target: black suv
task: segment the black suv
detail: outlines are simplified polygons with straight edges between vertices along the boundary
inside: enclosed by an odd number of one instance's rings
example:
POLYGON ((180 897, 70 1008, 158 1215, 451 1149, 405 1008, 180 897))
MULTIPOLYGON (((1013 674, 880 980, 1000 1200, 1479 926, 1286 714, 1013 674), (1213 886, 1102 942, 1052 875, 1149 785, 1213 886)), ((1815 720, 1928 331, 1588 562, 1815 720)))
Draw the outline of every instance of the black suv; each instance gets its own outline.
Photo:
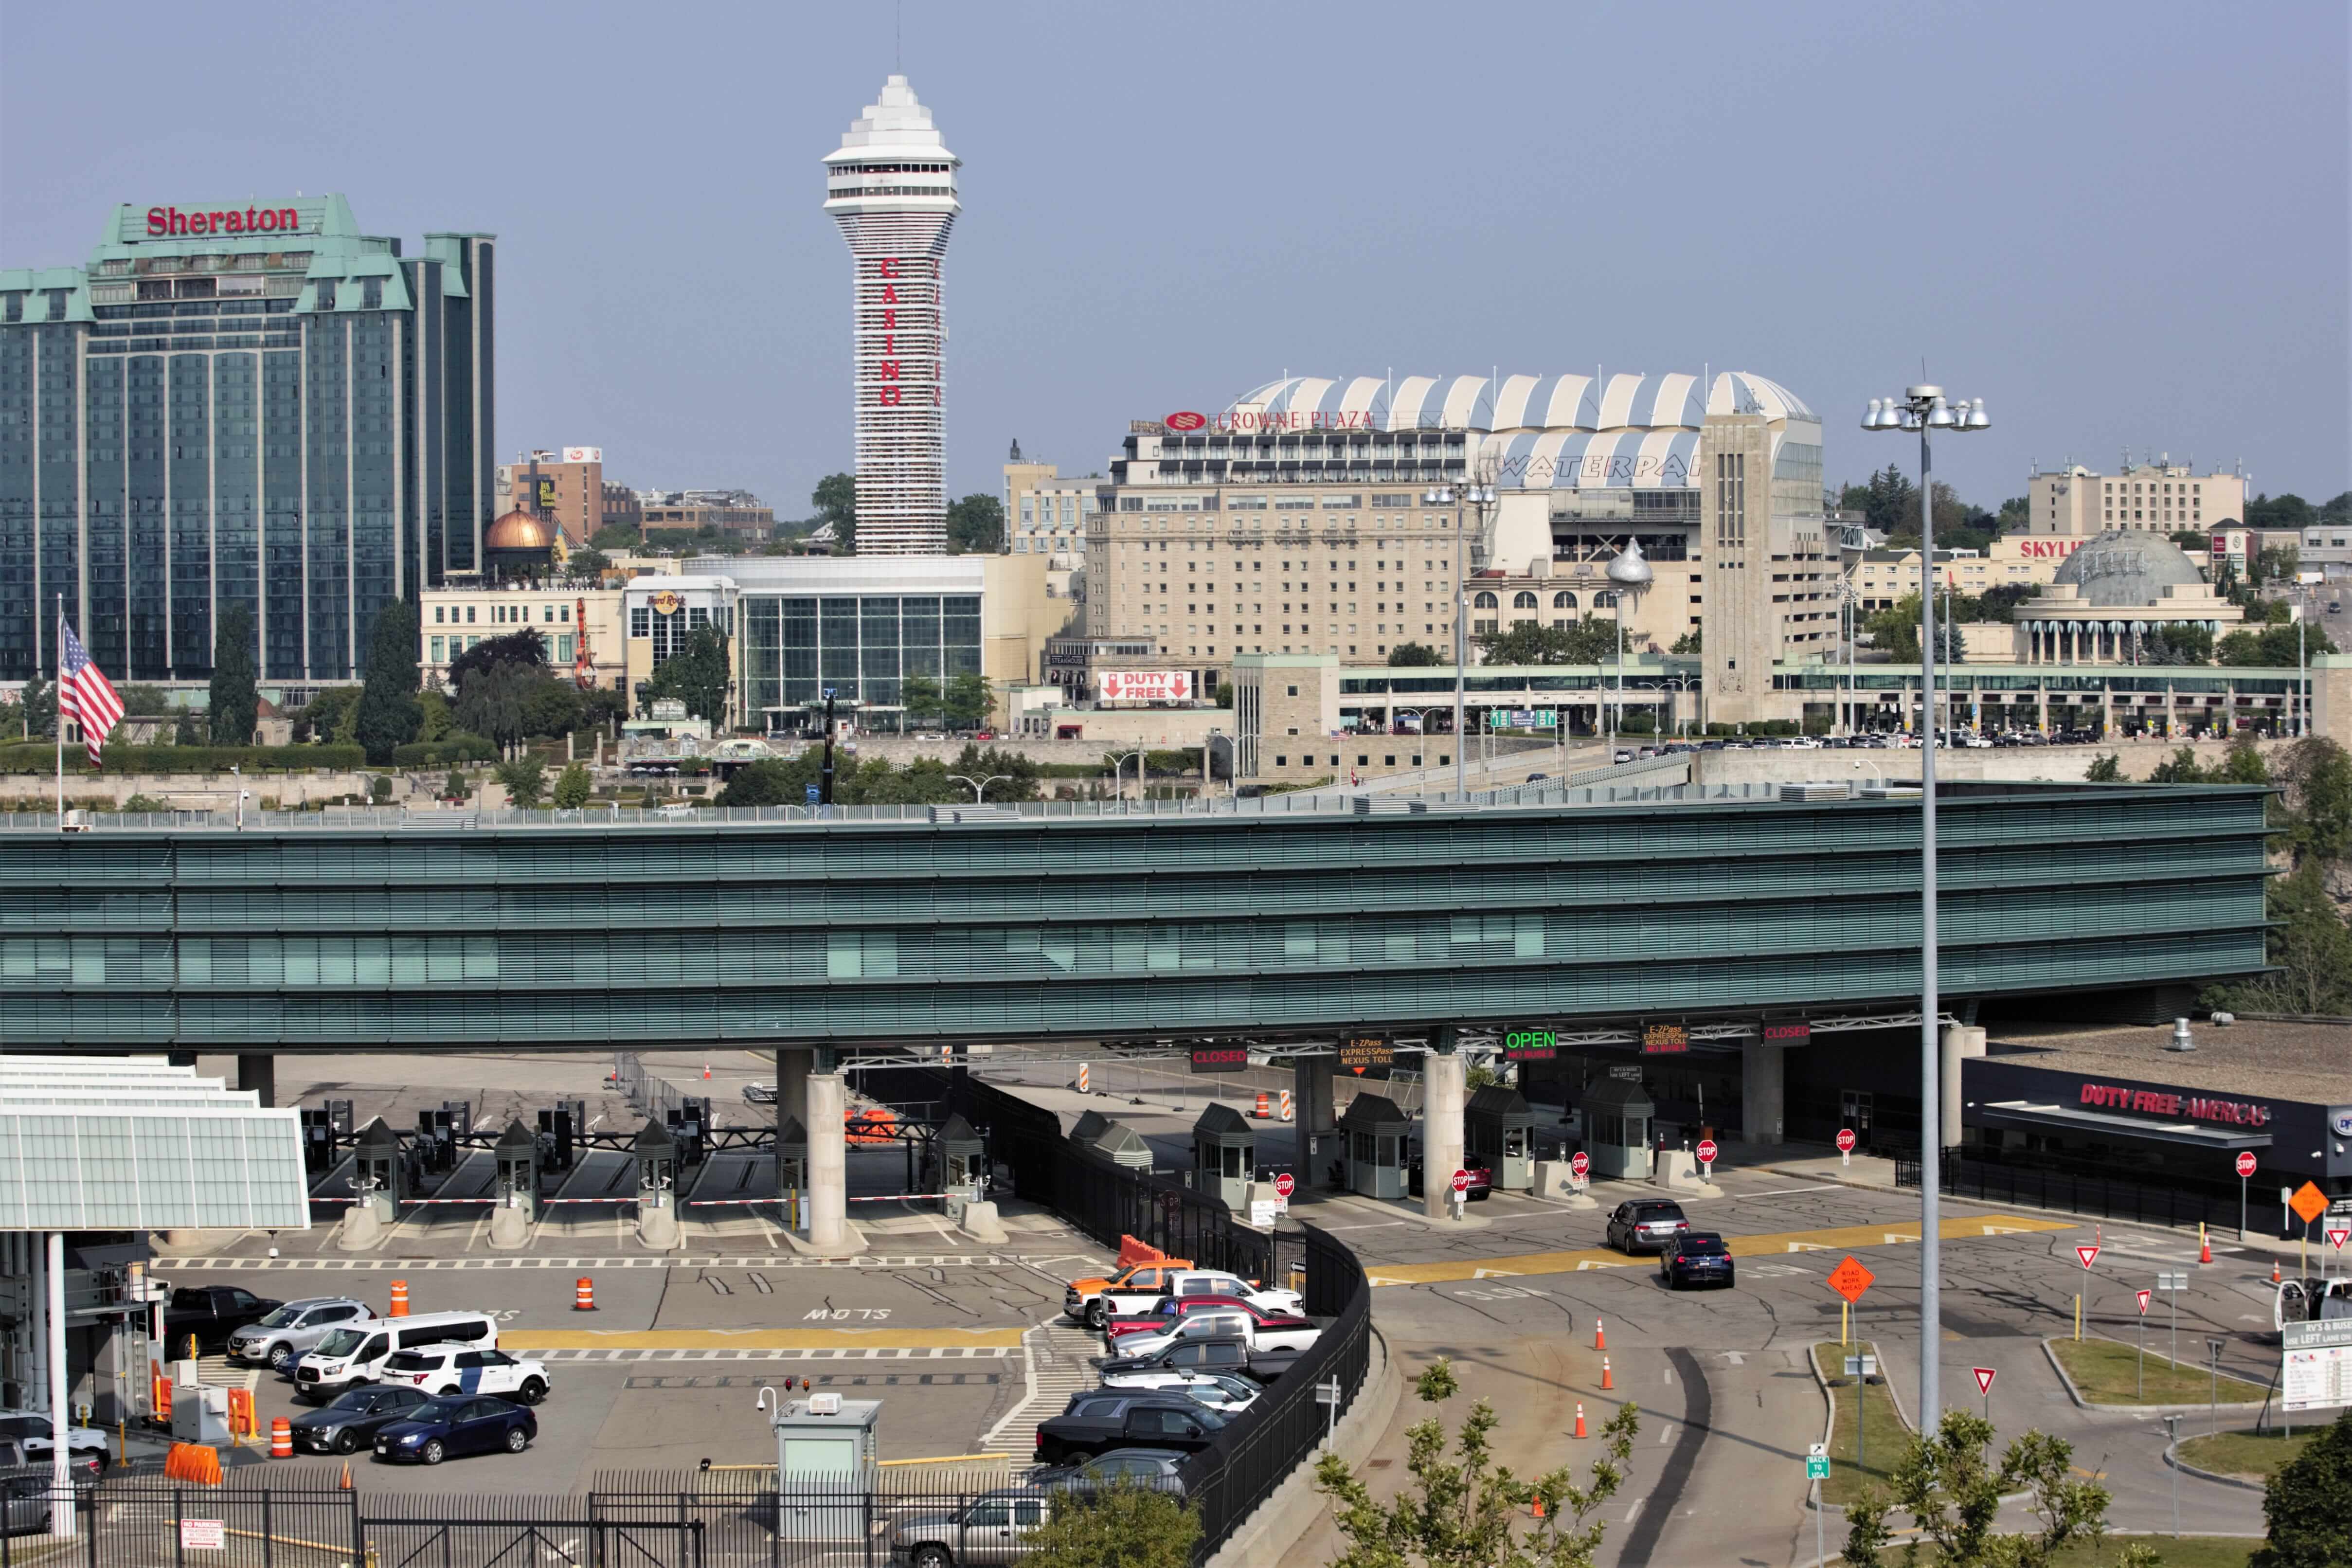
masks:
POLYGON ((1174 1395, 1155 1392, 1103 1391, 1076 1397, 1068 1410, 1038 1425, 1034 1455, 1040 1464, 1054 1465, 1124 1447, 1145 1447, 1194 1451, 1206 1447, 1226 1419, 1220 1414, 1180 1394, 1174 1395))
POLYGON ((1672 1290, 1691 1284, 1719 1284, 1727 1288, 1736 1284, 1734 1261, 1721 1236, 1713 1232, 1683 1231, 1666 1240, 1659 1257, 1661 1280, 1672 1290))
POLYGON ((1625 1253, 1663 1248, 1673 1237, 1688 1228, 1687 1217, 1677 1203, 1661 1200, 1634 1200, 1622 1203, 1612 1212, 1607 1224, 1606 1244, 1625 1253))

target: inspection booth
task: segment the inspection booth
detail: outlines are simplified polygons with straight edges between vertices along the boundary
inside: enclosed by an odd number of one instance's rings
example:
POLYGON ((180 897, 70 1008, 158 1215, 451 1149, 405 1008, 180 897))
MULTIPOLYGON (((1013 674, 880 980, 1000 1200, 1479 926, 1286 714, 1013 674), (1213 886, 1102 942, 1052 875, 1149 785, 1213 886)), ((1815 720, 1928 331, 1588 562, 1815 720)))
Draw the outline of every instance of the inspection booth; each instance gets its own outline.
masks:
POLYGON ((1154 1153, 1147 1141, 1131 1128, 1115 1121, 1107 1123, 1105 1130, 1093 1141, 1093 1147, 1114 1163, 1130 1168, 1149 1172, 1154 1167, 1154 1153))
POLYGON ((518 1119, 511 1121, 493 1150, 496 1171, 496 1190, 502 1205, 535 1215, 539 1194, 538 1173, 539 1147, 535 1135, 518 1119))
POLYGON ((1083 1112, 1068 1134, 1069 1141, 1090 1148, 1112 1123, 1109 1118, 1098 1110, 1089 1110, 1083 1112))
POLYGON ((936 1132, 925 1157, 927 1174, 944 1182, 940 1190, 977 1197, 988 1165, 984 1141, 961 1113, 952 1113, 936 1132))
POLYGON ((354 1147, 351 1180, 353 1190, 367 1202, 369 1194, 383 1194, 377 1201, 385 1205, 394 1204, 407 1195, 405 1185, 406 1172, 403 1151, 397 1136, 379 1115, 359 1132, 354 1147))
POLYGON ((1591 1159, 1592 1176, 1645 1181, 1654 1175, 1652 1137, 1655 1106, 1641 1080, 1612 1077, 1589 1085, 1581 1094, 1585 1151, 1591 1159))
POLYGON ((1194 1189, 1218 1196, 1234 1213, 1246 1215, 1255 1168, 1255 1132, 1248 1121, 1230 1106, 1213 1101, 1193 1125, 1194 1189))
POLYGON ((1402 1198, 1407 1195, 1407 1149, 1412 1122, 1393 1102, 1380 1095, 1359 1093, 1338 1122, 1346 1148, 1345 1185, 1349 1192, 1374 1198, 1402 1198))
POLYGON ((636 1167, 639 1205, 666 1208, 672 1206, 677 1179, 678 1151, 675 1141, 662 1122, 648 1119, 633 1142, 632 1151, 636 1167))
POLYGON ((866 1536, 878 1458, 875 1429, 882 1405, 881 1400, 848 1399, 832 1392, 780 1402, 770 1417, 777 1443, 779 1536, 787 1540, 860 1541, 866 1536))
POLYGON ((1529 1105, 1517 1089, 1498 1084, 1480 1089, 1469 1098, 1465 1111, 1465 1150, 1470 1162, 1488 1168, 1494 1188, 1521 1191, 1533 1190, 1532 1134, 1535 1118, 1529 1105))

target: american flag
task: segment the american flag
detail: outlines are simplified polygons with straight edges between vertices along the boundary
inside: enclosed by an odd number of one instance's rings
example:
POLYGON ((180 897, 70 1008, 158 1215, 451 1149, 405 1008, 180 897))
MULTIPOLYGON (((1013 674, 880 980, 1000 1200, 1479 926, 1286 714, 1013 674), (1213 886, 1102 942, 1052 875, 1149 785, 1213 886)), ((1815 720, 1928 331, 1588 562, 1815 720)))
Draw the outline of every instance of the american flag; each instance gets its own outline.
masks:
POLYGON ((79 723, 91 766, 102 766, 101 754, 105 737, 124 714, 122 703, 99 667, 92 661, 72 627, 60 622, 62 673, 58 687, 58 704, 60 721, 70 716, 79 723))

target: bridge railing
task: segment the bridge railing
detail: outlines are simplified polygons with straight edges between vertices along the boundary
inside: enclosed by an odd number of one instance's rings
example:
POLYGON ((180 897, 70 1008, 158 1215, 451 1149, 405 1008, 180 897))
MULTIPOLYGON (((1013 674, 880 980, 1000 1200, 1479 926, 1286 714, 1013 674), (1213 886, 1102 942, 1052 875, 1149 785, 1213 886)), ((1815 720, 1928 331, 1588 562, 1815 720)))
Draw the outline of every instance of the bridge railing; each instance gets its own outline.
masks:
POLYGON ((1224 1203, 1169 1176, 1122 1167, 1064 1137, 1058 1115, 967 1075, 930 1067, 870 1070, 860 1079, 861 1091, 896 1108, 947 1106, 960 1112, 988 1139, 991 1161, 1004 1167, 1017 1195, 1047 1205, 1107 1247, 1129 1235, 1205 1268, 1220 1268, 1277 1284, 1288 1279, 1290 1265, 1303 1270, 1306 1310, 1327 1322, 1312 1346, 1250 1406, 1239 1413, 1186 1468, 1186 1494, 1202 1512, 1201 1560, 1219 1548, 1281 1482, 1313 1458, 1328 1426, 1356 1398, 1370 1364, 1370 1286, 1360 1262, 1346 1246, 1311 1225, 1267 1237, 1236 1222, 1224 1203), (1338 1409, 1317 1401, 1316 1389, 1338 1382, 1338 1409))

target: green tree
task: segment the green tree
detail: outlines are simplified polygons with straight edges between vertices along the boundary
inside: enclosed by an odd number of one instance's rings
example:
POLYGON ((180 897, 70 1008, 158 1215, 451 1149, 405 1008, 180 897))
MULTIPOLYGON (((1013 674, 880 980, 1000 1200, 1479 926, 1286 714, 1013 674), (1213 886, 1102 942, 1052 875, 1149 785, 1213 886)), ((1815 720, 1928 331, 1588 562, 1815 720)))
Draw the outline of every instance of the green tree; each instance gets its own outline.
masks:
POLYGON ((18 713, 24 737, 29 740, 52 738, 56 735, 57 717, 57 694, 55 682, 36 679, 27 683, 19 699, 18 713))
POLYGON ((2315 520, 2310 503, 2290 491, 2274 499, 2261 493, 2246 504, 2242 521, 2248 529, 2299 531, 2315 520))
POLYGON ((1672 645, 1669 650, 1673 655, 1696 657, 1703 654, 1703 628, 1694 628, 1683 635, 1672 645))
POLYGON ((1197 1508, 1171 1494, 1123 1479, 1109 1489, 1087 1494, 1066 1489, 1054 1494, 1049 1518, 1025 1542, 1026 1553, 1019 1559, 1026 1568, 1189 1568, 1202 1529, 1197 1508))
POLYGON ((565 767, 555 782, 552 792, 552 804, 557 809, 576 810, 584 806, 592 797, 593 784, 587 769, 583 763, 573 763, 565 767))
MULTIPOLYGON (((948 773, 975 779, 996 779, 986 787, 985 799, 993 804, 1034 800, 1039 797, 1039 764, 1020 753, 992 746, 984 748, 969 742, 947 768, 948 773)), ((1190 753, 1176 752, 1188 764, 1192 760, 1190 753)))
POLYGON ((607 554, 592 545, 572 552, 566 561, 567 570, 575 576, 595 578, 613 568, 607 554))
POLYGON ((1618 631, 1616 620, 1588 616, 1574 625, 1547 626, 1528 621, 1477 639, 1483 662, 1492 665, 1585 665, 1612 663, 1617 657, 1618 631))
POLYGON ((446 775, 442 793, 445 798, 459 801, 467 798, 470 793, 466 776, 462 772, 453 769, 446 775))
POLYGON ((578 689, 568 676, 551 676, 526 688, 522 716, 524 731, 529 735, 552 738, 563 736, 581 727, 583 716, 583 705, 578 689))
POLYGON ((2194 750, 2187 745, 2177 749, 2171 757, 2155 766, 2150 773, 2148 782, 2156 784, 2193 784, 2208 782, 2206 774, 2197 762, 2194 750))
POLYGON ((1392 646, 1386 663, 1391 668, 1423 668, 1444 666, 1447 661, 1446 657, 1434 647, 1417 642, 1409 642, 1392 646))
POLYGON ((2232 741, 2221 763, 2206 775, 2207 782, 2245 784, 2268 784, 2271 781, 2269 772, 2260 751, 2251 737, 2241 735, 2232 741))
POLYGON ((122 803, 120 810, 125 814, 153 813, 168 812, 173 809, 167 802, 138 792, 122 803))
POLYGON ((2265 547, 2257 553, 2250 574, 2255 584, 2273 582, 2293 583, 2300 570, 2299 546, 2292 544, 2265 547))
POLYGON ((467 674, 452 705, 452 716, 463 731, 486 737, 504 752, 519 744, 528 732, 524 718, 526 704, 533 689, 546 681, 542 670, 524 664, 501 663, 473 669, 467 674))
POLYGON ((640 530, 615 524, 602 527, 591 537, 590 549, 601 552, 636 553, 642 542, 640 530))
POLYGON ((965 673, 951 677, 945 685, 942 700, 942 710, 947 723, 953 728, 977 728, 985 721, 992 706, 992 694, 986 678, 980 674, 965 673))
POLYGON ((352 724, 362 689, 355 685, 324 688, 315 693, 310 702, 292 716, 296 741, 331 742, 352 724))
POLYGON ((2248 1568, 2339 1568, 2352 1561, 2352 1411, 2347 1411, 2308 1444, 2297 1458, 2279 1468, 2266 1484, 2263 1508, 2267 1527, 2266 1542, 2250 1556, 2248 1568))
POLYGON ((455 725, 447 698, 436 689, 419 691, 417 698, 419 723, 415 740, 426 742, 439 741, 453 731, 455 725))
POLYGON ((2255 628, 2241 628, 2229 632, 2214 647, 2214 661, 2221 666, 2294 668, 2300 658, 2338 651, 2326 632, 2317 625, 2307 625, 2300 629, 2291 624, 2264 624, 2255 628))
MULTIPOLYGON (((2095 1480, 2074 1479, 2072 1445, 2033 1429, 2011 1441, 1997 1465, 1989 1458, 1994 1426, 1970 1411, 1951 1410, 1930 1436, 1914 1436, 1889 1477, 1893 1505, 1909 1515, 1924 1540, 1934 1543, 1943 1568, 2046 1568, 2071 1542, 2101 1539, 2111 1493, 2095 1480), (2030 1492, 2038 1531, 2004 1536, 1994 1533, 2004 1493, 2030 1492)), ((1869 1533, 1883 1531, 1884 1508, 1874 1488, 1866 1491, 1869 1533)), ((1845 1561, 1867 1564, 1879 1561, 1875 1549, 1857 1553, 1851 1537, 1845 1561)))
POLYGON ((209 729, 213 744, 237 746, 251 745, 257 721, 257 706, 254 619, 250 609, 236 603, 223 612, 217 620, 208 704, 209 729))
MULTIPOLYGON (((1526 1481, 1494 1459, 1491 1438, 1497 1418, 1487 1401, 1475 1403, 1448 1451, 1444 1423, 1435 1412, 1409 1429, 1408 1487, 1384 1506, 1335 1454, 1324 1454, 1317 1467, 1318 1488, 1328 1497, 1347 1548, 1331 1568, 1591 1568, 1603 1537, 1604 1524, 1588 1519, 1621 1488, 1629 1471, 1632 1445, 1640 1429, 1638 1406, 1629 1400, 1601 1430, 1601 1453, 1582 1487, 1566 1465, 1526 1481), (1539 1500, 1544 1508, 1522 1537, 1519 1527, 1529 1504, 1539 1500)), ((1416 1396, 1434 1407, 1459 1392, 1450 1360, 1441 1358, 1416 1379, 1416 1396)))
POLYGON ((2290 826, 2287 843, 2296 864, 2311 858, 2335 863, 2352 856, 2352 754, 2332 738, 2317 736, 2298 741, 2282 755, 2275 777, 2282 788, 2290 826))
POLYGON ((476 672, 494 667, 510 666, 542 671, 547 668, 547 646, 544 637, 535 629, 522 629, 473 645, 453 658, 446 673, 447 683, 461 694, 467 679, 476 672))
POLYGON ((1864 620, 1864 630, 1871 635, 1874 646, 1886 652, 1894 664, 1919 664, 1921 605, 1916 593, 1903 597, 1894 607, 1872 613, 1864 620))
POLYGON ((507 792, 511 805, 520 809, 535 809, 541 802, 546 789, 545 764, 536 754, 526 753, 516 758, 498 764, 493 774, 507 792))
POLYGON ((2086 782, 2100 783, 2121 782, 2123 778, 2119 753, 2110 753, 2095 758, 2089 765, 2084 775, 2086 782))
POLYGON ((689 713, 723 729, 727 723, 729 689, 731 685, 728 637, 715 626, 706 626, 691 630, 684 641, 655 670, 646 688, 646 701, 667 699, 682 701, 689 713))
POLYGON ((831 524, 835 533, 835 553, 841 555, 855 554, 856 542, 856 479, 850 473, 834 473, 821 479, 811 495, 818 524, 831 524))
POLYGON ((1004 544, 1004 515, 1002 502, 992 495, 979 491, 950 503, 945 515, 948 553, 994 553, 1002 551, 1004 544))
POLYGON ((2203 999, 2210 1005, 2235 1010, 2334 1016, 2352 1011, 2352 930, 2328 892, 2325 866, 2315 857, 2284 876, 2272 878, 2266 892, 2267 956, 2273 972, 2253 979, 2210 987, 2203 999))
POLYGON ((355 722, 356 736, 373 764, 389 764, 394 748, 415 739, 422 719, 415 699, 419 682, 418 658, 419 611, 414 604, 405 600, 390 603, 377 613, 372 628, 366 670, 355 722))
POLYGON ((776 758, 755 762, 736 769, 715 799, 715 805, 729 807, 755 807, 803 803, 806 785, 816 781, 814 767, 797 767, 794 763, 776 758))
POLYGON ((936 679, 926 675, 907 675, 901 682, 901 701, 908 721, 917 725, 941 713, 944 700, 941 686, 936 679))
POLYGON ((2159 666, 2202 666, 2212 662, 2213 635, 2202 626, 2190 623, 2170 623, 2155 626, 2147 637, 2143 655, 2143 663, 2159 666))
POLYGON ((142 684, 124 684, 116 689, 127 718, 167 716, 170 711, 169 699, 162 688, 142 684))

